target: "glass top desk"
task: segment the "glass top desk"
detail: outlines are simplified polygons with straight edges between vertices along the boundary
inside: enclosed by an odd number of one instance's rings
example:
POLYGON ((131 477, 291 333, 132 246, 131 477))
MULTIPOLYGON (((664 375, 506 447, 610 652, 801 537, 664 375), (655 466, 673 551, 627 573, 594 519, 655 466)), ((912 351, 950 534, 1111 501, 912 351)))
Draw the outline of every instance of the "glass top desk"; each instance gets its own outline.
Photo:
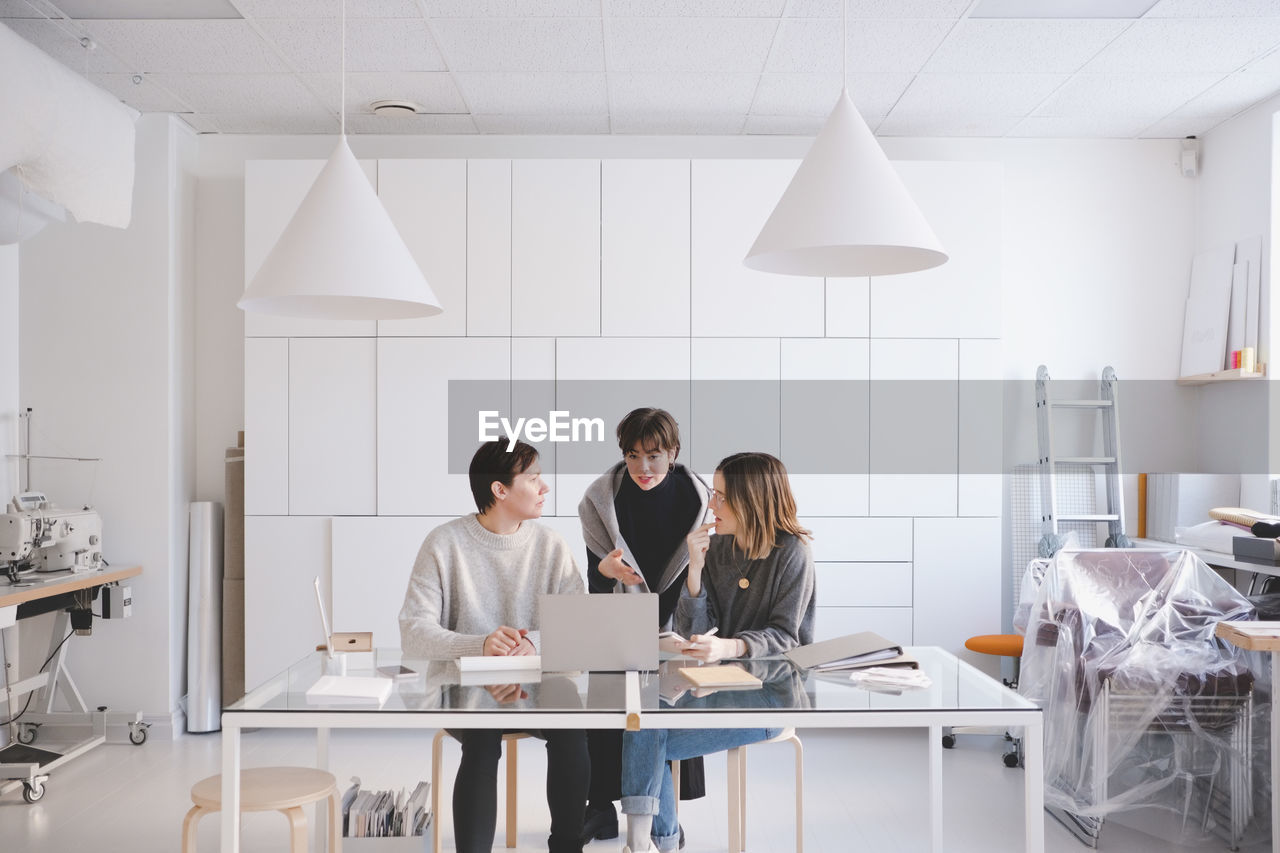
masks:
MULTIPOLYGON (((243 728, 304 728, 317 730, 317 767, 328 767, 328 730, 334 728, 481 728, 540 729, 781 727, 814 728, 923 728, 929 731, 929 793, 932 851, 942 851, 942 727, 947 726, 992 726, 1024 729, 1025 850, 1040 853, 1044 850, 1042 714, 1040 708, 949 653, 933 646, 909 649, 932 680, 932 687, 891 694, 856 688, 847 679, 800 670, 783 658, 736 661, 763 680, 761 689, 723 690, 700 696, 693 693, 676 669, 694 663, 685 659, 668 660, 657 673, 521 673, 511 679, 493 674, 461 674, 453 662, 403 660, 417 675, 393 681, 391 696, 380 705, 309 702, 305 693, 325 671, 325 654, 311 654, 222 711, 222 852, 239 853, 239 807, 240 735, 243 728), (501 691, 469 682, 478 678, 489 681, 520 681, 524 696, 513 702, 499 702, 493 695, 501 691)), ((374 676, 377 667, 401 662, 397 651, 341 654, 347 675, 374 676)))

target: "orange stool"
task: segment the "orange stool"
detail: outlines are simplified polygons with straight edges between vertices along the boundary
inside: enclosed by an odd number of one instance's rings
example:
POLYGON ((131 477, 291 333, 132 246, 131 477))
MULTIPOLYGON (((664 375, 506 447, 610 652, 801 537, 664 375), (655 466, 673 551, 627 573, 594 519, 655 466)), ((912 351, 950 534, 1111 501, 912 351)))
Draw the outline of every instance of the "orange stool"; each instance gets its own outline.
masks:
MULTIPOLYGON (((1013 678, 1009 680, 1001 679, 1008 688, 1016 690, 1020 673, 1020 660, 1023 649, 1023 636, 1016 634, 977 635, 966 640, 965 647, 974 652, 1013 659, 1013 678)), ((1003 760, 1006 766, 1013 768, 1020 766, 1022 762, 1020 739, 1015 737, 1008 732, 994 732, 984 729, 975 730, 967 727, 945 727, 942 741, 943 747, 949 749, 955 747, 955 734, 959 732, 991 734, 1003 737, 1012 743, 1012 749, 1003 755, 1003 760)))

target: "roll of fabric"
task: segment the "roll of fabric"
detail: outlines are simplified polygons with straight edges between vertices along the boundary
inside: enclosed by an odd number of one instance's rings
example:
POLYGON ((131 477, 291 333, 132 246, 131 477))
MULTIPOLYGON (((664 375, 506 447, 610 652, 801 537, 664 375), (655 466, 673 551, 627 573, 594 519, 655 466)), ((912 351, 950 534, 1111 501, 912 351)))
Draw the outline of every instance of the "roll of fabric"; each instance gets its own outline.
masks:
POLYGON ((220 729, 221 696, 222 542, 222 507, 218 503, 204 501, 191 503, 189 514, 190 524, 189 540, 187 728, 188 732, 208 732, 220 729))

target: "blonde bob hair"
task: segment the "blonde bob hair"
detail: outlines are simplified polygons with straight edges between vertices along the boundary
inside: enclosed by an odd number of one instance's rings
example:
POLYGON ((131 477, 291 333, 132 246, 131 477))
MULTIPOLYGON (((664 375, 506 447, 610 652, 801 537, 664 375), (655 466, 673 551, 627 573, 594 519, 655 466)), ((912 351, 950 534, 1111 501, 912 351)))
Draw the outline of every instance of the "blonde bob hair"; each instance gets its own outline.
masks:
POLYGON ((726 492, 722 497, 736 517, 738 529, 735 535, 735 544, 743 548, 748 559, 765 558, 777 545, 777 538, 780 533, 788 533, 810 540, 813 534, 799 524, 793 495, 790 488, 787 472, 781 461, 771 455, 760 452, 745 452, 731 455, 722 460, 716 469, 723 477, 726 492))

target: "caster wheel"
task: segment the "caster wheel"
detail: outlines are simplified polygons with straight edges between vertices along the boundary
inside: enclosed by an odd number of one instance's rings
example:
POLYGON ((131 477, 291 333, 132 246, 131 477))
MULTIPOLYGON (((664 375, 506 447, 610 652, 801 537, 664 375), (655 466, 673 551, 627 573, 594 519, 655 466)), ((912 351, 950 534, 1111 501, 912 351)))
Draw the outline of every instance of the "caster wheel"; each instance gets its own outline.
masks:
POLYGON ((37 740, 38 732, 37 727, 29 725, 21 725, 17 733, 17 739, 19 743, 28 745, 33 743, 37 740))
POLYGON ((23 798, 29 804, 34 804, 43 798, 46 792, 46 788, 43 783, 29 783, 24 783, 23 790, 23 798))
POLYGON ((956 741, 954 735, 947 734, 942 736, 942 744, 943 748, 948 749, 954 748, 956 741))
POLYGON ((136 745, 141 745, 147 741, 147 728, 140 726, 135 728, 131 728, 129 736, 130 742, 136 745))
POLYGON ((1003 761, 1005 766, 1009 768, 1016 768, 1020 766, 1020 761, 1017 752, 1011 752, 1003 754, 1003 761))

